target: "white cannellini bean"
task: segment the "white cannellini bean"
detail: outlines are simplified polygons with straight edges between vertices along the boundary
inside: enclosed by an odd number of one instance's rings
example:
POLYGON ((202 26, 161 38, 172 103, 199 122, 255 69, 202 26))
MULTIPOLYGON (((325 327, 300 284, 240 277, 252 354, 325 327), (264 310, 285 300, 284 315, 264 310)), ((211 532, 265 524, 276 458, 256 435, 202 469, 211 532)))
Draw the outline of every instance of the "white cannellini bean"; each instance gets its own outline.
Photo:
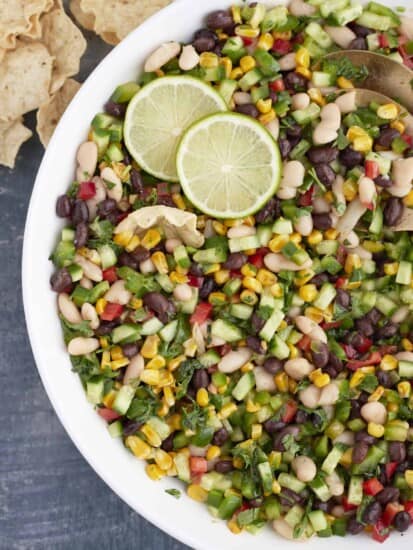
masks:
POLYGON ((293 187, 280 187, 276 193, 277 197, 283 200, 287 200, 291 199, 295 197, 297 193, 297 188, 293 187))
POLYGON ((322 213, 326 213, 330 212, 330 205, 327 200, 323 197, 322 196, 318 196, 313 198, 313 212, 317 214, 322 213))
POLYGON ((397 324, 402 322, 406 319, 409 314, 410 311, 408 306, 404 306, 402 307, 401 307, 392 315, 391 320, 392 322, 397 324))
POLYGON ((207 451, 207 447, 200 447, 190 444, 188 447, 188 448, 190 452, 190 456, 202 457, 206 456, 207 451))
POLYGON ((184 302, 191 300, 193 296, 192 288, 187 284, 183 283, 184 284, 179 284, 174 288, 173 293, 174 296, 176 300, 184 302))
POLYGON ((373 254, 372 253, 361 246, 357 246, 353 248, 351 248, 351 250, 352 252, 358 255, 361 259, 366 260, 371 260, 373 256, 373 254))
POLYGON ((144 369, 144 360, 141 354, 137 353, 134 357, 132 357, 129 364, 126 369, 124 376, 123 383, 128 384, 134 380, 138 380, 140 376, 144 369))
POLYGON ((306 377, 314 370, 314 366, 306 359, 301 357, 302 358, 296 358, 288 360, 284 365, 284 369, 287 374, 296 381, 300 381, 306 377))
POLYGON ((396 359, 401 360, 409 361, 413 362, 413 352, 409 351, 402 351, 395 354, 396 359))
POLYGON ((58 296, 58 308, 63 317, 70 323, 77 324, 81 322, 82 318, 80 313, 77 307, 74 303, 70 298, 68 294, 64 293, 60 293, 58 296))
POLYGON ((337 175, 332 185, 332 191, 334 196, 337 203, 338 204, 346 204, 346 200, 344 195, 344 191, 343 187, 344 183, 344 179, 341 175, 337 175))
POLYGON ((353 112, 357 109, 356 98, 356 91, 351 91, 342 94, 335 100, 335 104, 339 107, 341 114, 347 114, 353 112))
POLYGON ((315 477, 317 473, 317 468, 313 460, 306 456, 297 456, 292 460, 291 466, 296 475, 299 480, 306 483, 312 481, 315 477))
POLYGON ((366 206, 362 205, 360 200, 357 198, 350 202, 345 211, 343 215, 339 220, 337 225, 337 229, 341 234, 345 236, 349 234, 354 228, 366 210, 366 206))
POLYGON ((308 334, 314 329, 318 326, 316 322, 311 319, 310 318, 303 315, 297 315, 299 316, 295 317, 294 321, 298 329, 304 334, 308 334))
POLYGON ((410 16, 400 16, 401 24, 399 28, 401 34, 405 36, 410 40, 413 40, 413 18, 410 16))
POLYGON ((98 339, 92 338, 76 337, 70 341, 67 347, 70 355, 76 356, 83 355, 91 353, 95 351, 100 348, 100 343, 98 339))
POLYGON ((280 128, 279 120, 278 117, 277 117, 272 120, 266 124, 266 128, 275 140, 278 140, 280 128))
POLYGON ((285 258, 282 254, 276 253, 268 253, 264 258, 264 262, 267 268, 275 273, 283 270, 294 271, 298 271, 309 268, 312 264, 312 260, 310 259, 305 262, 300 266, 296 264, 292 261, 285 258))
POLYGON ((334 418, 335 409, 334 406, 330 405, 324 405, 323 408, 326 414, 327 420, 330 421, 334 418))
POLYGON ((176 238, 166 239, 165 245, 166 251, 169 253, 173 253, 175 249, 176 248, 181 245, 182 245, 182 241, 179 239, 176 238))
POLYGON ((200 56, 192 45, 188 45, 183 47, 181 54, 179 58, 179 66, 181 70, 187 71, 191 70, 197 66, 199 62, 200 56))
POLYGON ((333 440, 334 444, 337 443, 343 443, 347 445, 352 446, 354 443, 355 439, 354 432, 353 432, 349 430, 345 430, 345 431, 333 440))
POLYGON ((281 57, 278 61, 280 68, 281 71, 290 71, 296 68, 296 60, 295 53, 292 52, 285 55, 281 57))
POLYGON ((316 11, 315 7, 307 3, 302 0, 292 0, 288 7, 291 14, 295 16, 310 16, 314 15, 316 11))
POLYGON ((231 373, 236 371, 240 369, 244 364, 248 362, 251 357, 252 353, 249 348, 241 348, 236 351, 231 351, 222 358, 218 364, 218 371, 225 373, 231 373))
POLYGON ((358 247, 360 243, 360 241, 358 235, 353 231, 351 231, 347 234, 340 234, 338 238, 338 242, 345 244, 346 249, 353 249, 358 247))
POLYGON ((300 216, 294 224, 294 228, 296 232, 303 236, 307 236, 310 235, 313 229, 313 220, 311 214, 307 215, 304 215, 300 216))
POLYGON ((343 494, 344 492, 344 484, 342 480, 339 476, 334 470, 333 473, 326 476, 325 480, 329 488, 332 495, 333 496, 339 496, 343 494))
POLYGON ((324 386, 321 390, 319 402, 319 406, 325 406, 334 405, 338 401, 339 397, 339 390, 338 386, 334 383, 329 383, 328 385, 324 386))
POLYGON ((347 27, 339 26, 325 26, 324 29, 333 41, 339 46, 344 49, 348 49, 351 42, 356 38, 356 34, 352 30, 347 27))
POLYGON ((294 538, 294 530, 284 519, 280 518, 273 521, 272 525, 273 529, 277 534, 286 539, 291 541, 298 542, 306 540, 308 537, 304 534, 297 538, 294 538))
POLYGON ((327 144, 335 140, 338 136, 338 132, 332 128, 325 124, 321 122, 315 129, 313 133, 313 141, 315 145, 320 145, 327 144))
POLYGON ((98 158, 98 148, 96 144, 92 141, 88 141, 81 144, 78 149, 77 154, 77 160, 79 167, 83 174, 83 179, 85 172, 89 177, 93 176, 96 169, 98 158))
POLYGON ((74 261, 82 268, 84 276, 92 281, 97 282, 103 281, 103 277, 101 268, 92 262, 88 260, 84 257, 77 253, 75 256, 74 261))
POLYGON ((376 196, 376 189, 374 181, 370 178, 366 176, 360 176, 358 183, 358 189, 360 201, 365 208, 370 208, 372 205, 376 196))
POLYGON ((339 518, 343 517, 345 515, 345 511, 342 505, 337 505, 332 508, 331 513, 334 517, 339 518))
POLYGON ((156 272, 156 268, 151 259, 149 257, 148 259, 143 261, 139 263, 139 268, 142 274, 148 274, 156 272))
POLYGON ((92 304, 85 302, 82 306, 81 310, 81 314, 83 319, 90 322, 90 328, 94 330, 95 330, 100 326, 100 322, 99 317, 94 306, 92 304))
POLYGON ((387 419, 387 410, 385 406, 381 403, 377 401, 378 402, 369 402, 363 405, 360 410, 361 415, 366 422, 373 422, 379 424, 384 425, 387 419))
POLYGON ((303 183, 304 178, 305 174, 305 169, 304 165, 300 162, 296 160, 288 161, 284 165, 283 175, 281 180, 280 187, 292 187, 296 188, 300 187, 303 183))
POLYGON ((310 98, 308 94, 306 93, 297 93, 292 96, 291 101, 291 106, 293 110, 300 110, 304 109, 308 107, 310 103, 310 98))
POLYGON ((411 184, 413 179, 413 157, 409 158, 395 160, 392 164, 392 177, 394 185, 390 190, 394 190, 394 187, 402 189, 411 188, 411 184))
POLYGON ((164 65, 175 57, 180 53, 181 47, 179 43, 175 42, 169 42, 163 44, 152 53, 147 59, 145 63, 144 68, 145 72, 153 72, 159 69, 164 65))
POLYGON ((256 233, 256 228, 242 224, 241 225, 235 226, 230 228, 227 232, 227 236, 229 239, 242 237, 255 235, 256 233))
POLYGON ((298 306, 292 306, 288 311, 288 317, 292 318, 290 319, 295 319, 297 316, 301 314, 301 308, 298 306))
POLYGON ((321 120, 327 127, 336 130, 340 129, 341 122, 341 113, 339 107, 334 103, 329 103, 322 107, 320 114, 321 120))
POLYGON ((113 169, 109 167, 105 167, 101 173, 101 177, 107 188, 107 193, 108 197, 118 202, 122 199, 123 190, 122 183, 120 179, 116 174, 113 169), (105 182, 109 182, 112 186, 107 186, 105 182))
POLYGON ((314 385, 311 384, 306 388, 299 392, 299 398, 305 407, 313 409, 318 407, 320 396, 321 390, 314 385))
POLYGON ((125 288, 125 281, 119 280, 114 282, 110 288, 104 296, 105 300, 112 303, 116 303, 122 305, 126 305, 130 300, 132 296, 131 292, 125 288))
POLYGON ((80 286, 81 286, 84 288, 89 289, 93 288, 93 283, 88 278, 84 277, 83 276, 79 282, 80 286))
POLYGON ((236 105, 242 105, 246 104, 251 103, 251 95, 247 92, 238 91, 233 94, 233 98, 236 105))
POLYGON ((258 366, 254 368, 253 373, 255 378, 256 386, 256 391, 263 391, 274 392, 276 389, 276 385, 274 380, 274 376, 267 372, 262 366, 258 366))
POLYGON ((196 323, 194 323, 192 329, 192 337, 196 344, 197 348, 197 353, 198 355, 203 354, 206 350, 205 342, 205 338, 203 328, 202 328, 196 323))
POLYGON ((92 178, 92 181, 95 185, 95 196, 92 198, 86 201, 87 206, 89 211, 89 218, 92 219, 96 218, 98 204, 103 201, 106 197, 106 188, 103 183, 100 177, 96 176, 92 178))
POLYGON ((386 188, 386 191, 391 195, 400 198, 407 196, 412 189, 412 187, 409 183, 407 186, 396 186, 394 185, 388 188, 386 188))
POLYGON ((324 330, 318 324, 314 329, 309 332, 308 335, 312 341, 319 341, 325 343, 328 341, 327 336, 324 330))

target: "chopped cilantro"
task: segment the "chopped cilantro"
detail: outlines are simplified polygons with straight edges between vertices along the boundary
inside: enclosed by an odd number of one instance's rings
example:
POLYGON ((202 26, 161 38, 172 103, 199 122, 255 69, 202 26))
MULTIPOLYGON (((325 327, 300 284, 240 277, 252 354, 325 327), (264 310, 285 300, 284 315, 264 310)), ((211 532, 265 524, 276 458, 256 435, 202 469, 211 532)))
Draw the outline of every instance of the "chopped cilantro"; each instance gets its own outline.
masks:
POLYGON ((165 489, 165 493, 166 493, 172 496, 177 499, 179 499, 181 496, 181 491, 180 491, 176 489, 172 488, 170 489, 165 489))

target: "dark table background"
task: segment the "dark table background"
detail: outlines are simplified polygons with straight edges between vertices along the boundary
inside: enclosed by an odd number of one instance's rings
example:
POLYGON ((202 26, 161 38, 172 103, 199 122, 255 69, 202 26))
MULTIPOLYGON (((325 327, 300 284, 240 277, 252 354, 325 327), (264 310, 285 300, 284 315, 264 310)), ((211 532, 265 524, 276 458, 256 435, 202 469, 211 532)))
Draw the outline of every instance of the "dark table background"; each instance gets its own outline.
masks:
MULTIPOLYGON (((1 306, 0 327, 0 550, 184 550, 186 547, 163 533, 139 516, 116 496, 93 471, 74 446, 54 413, 37 373, 26 332, 22 303, 20 274, 23 234, 27 208, 35 176, 43 154, 43 149, 36 136, 22 146, 13 171, 0 166, 0 302, 1 306)), ((83 58, 79 80, 83 81, 111 48, 91 33, 85 33, 88 40, 88 49, 83 58)), ((35 117, 31 113, 25 120, 32 130, 35 126, 35 117)))

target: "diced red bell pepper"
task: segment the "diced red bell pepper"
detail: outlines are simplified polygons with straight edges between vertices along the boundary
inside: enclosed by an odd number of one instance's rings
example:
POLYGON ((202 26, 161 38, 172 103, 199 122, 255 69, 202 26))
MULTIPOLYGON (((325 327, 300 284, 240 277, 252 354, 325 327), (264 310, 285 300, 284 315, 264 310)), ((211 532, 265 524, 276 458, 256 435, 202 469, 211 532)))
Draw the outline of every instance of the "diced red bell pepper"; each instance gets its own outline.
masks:
POLYGON ((404 507, 405 511, 409 514, 413 522, 413 501, 408 501, 404 503, 404 507))
POLYGON ((383 488, 383 486, 380 481, 376 478, 371 478, 363 482, 363 491, 366 495, 373 496, 380 492, 383 488))
POLYGON ((351 360, 351 359, 355 359, 357 356, 357 352, 354 347, 349 344, 344 344, 345 343, 341 344, 341 346, 343 349, 345 353, 347 358, 351 360))
POLYGON ((335 285, 336 288, 342 288, 347 285, 348 279, 345 277, 339 277, 336 282, 335 285))
POLYGON ((351 370, 356 370, 359 368, 366 366, 378 364, 381 362, 381 354, 377 351, 373 351, 367 359, 363 360, 352 360, 347 363, 347 368, 351 370))
POLYGON ((392 525, 394 518, 397 513, 403 509, 403 506, 396 502, 391 502, 386 505, 386 506, 381 519, 384 525, 384 526, 389 527, 388 526, 392 525))
POLYGON ((357 509, 357 505, 355 505, 351 503, 349 503, 347 496, 343 496, 342 501, 342 503, 341 503, 343 507, 346 512, 351 511, 357 509))
POLYGON ((398 462, 390 462, 385 465, 385 467, 386 477, 389 482, 392 478, 398 465, 398 462))
POLYGON ((106 269, 102 272, 103 280, 105 280, 111 283, 112 283, 118 280, 118 279, 115 266, 113 266, 111 267, 106 269))
POLYGON ((78 191, 77 196, 79 199, 86 200, 92 199, 96 194, 96 187, 94 182, 90 181, 83 181, 85 182, 81 182, 78 191))
POLYGON ((157 193, 158 197, 165 196, 169 196, 170 192, 168 183, 164 182, 161 182, 157 184, 157 193))
POLYGON ((296 402, 292 400, 289 400, 284 404, 283 409, 283 413, 281 417, 281 420, 286 423, 287 423, 291 422, 294 418, 296 414, 298 407, 296 402))
POLYGON ((204 323, 210 316, 212 312, 212 305, 206 302, 200 302, 197 306, 194 312, 190 318, 190 324, 196 324, 200 325, 204 323))
POLYGON ((387 35, 383 33, 380 33, 378 37, 379 45, 380 48, 388 48, 389 46, 389 41, 387 35))
POLYGON ((374 179, 379 176, 380 171, 379 166, 379 165, 376 161, 372 160, 366 160, 365 163, 365 174, 368 178, 373 179, 374 179))
POLYGON ((247 37, 242 37, 243 42, 245 46, 251 46, 253 44, 254 40, 253 38, 247 37))
POLYGON ((308 351, 310 349, 311 341, 310 337, 308 335, 304 335, 301 339, 302 340, 298 341, 297 346, 300 350, 304 351, 308 351))
POLYGON ((373 341, 368 338, 364 336, 361 336, 362 340, 358 344, 354 346, 359 353, 363 354, 367 352, 371 347, 373 343, 373 341))
POLYGON ((272 51, 277 54, 280 55, 285 55, 292 51, 292 45, 290 41, 284 39, 278 38, 274 40, 274 43, 272 47, 272 51))
POLYGON ((313 197, 315 189, 315 186, 313 185, 304 193, 299 197, 299 202, 300 206, 306 207, 312 205, 313 197))
POLYGON ((111 422, 121 417, 122 416, 115 411, 111 409, 107 408, 98 408, 98 413, 105 421, 110 422, 111 422))
POLYGON ((129 213, 127 210, 126 212, 122 212, 118 214, 117 219, 117 223, 119 223, 129 215, 129 213))
POLYGON ((192 456, 189 458, 191 474, 193 475, 197 475, 202 474, 207 472, 207 461, 204 457, 192 456))
POLYGON ((269 248, 263 247, 256 251, 256 253, 248 257, 248 263, 252 264, 253 265, 258 269, 260 269, 264 266, 264 262, 263 257, 269 252, 269 248))
POLYGON ((412 147, 413 141, 413 140, 412 136, 407 134, 403 134, 402 136, 401 134, 401 138, 406 142, 409 147, 412 147))
POLYGON ((191 275, 188 275, 188 284, 193 287, 199 288, 202 286, 204 279, 204 277, 199 277, 191 275))
POLYGON ((232 279, 236 278, 238 279, 242 279, 243 277, 243 275, 239 271, 233 270, 235 271, 230 271, 230 278, 232 279))
POLYGON ((100 316, 102 320, 107 321, 112 321, 117 318, 122 314, 124 308, 123 305, 111 302, 108 302, 105 307, 104 310, 100 316))
POLYGON ((388 527, 386 527, 381 519, 379 519, 375 525, 374 525, 372 533, 372 538, 376 541, 381 543, 385 541, 388 537, 390 531, 388 527))
POLYGON ((269 83, 269 86, 272 91, 278 92, 283 91, 285 90, 285 86, 284 82, 282 78, 279 78, 269 83))
POLYGON ((338 328, 341 326, 342 322, 341 320, 337 320, 339 321, 325 322, 321 323, 320 327, 324 329, 322 330, 329 330, 333 329, 338 328))

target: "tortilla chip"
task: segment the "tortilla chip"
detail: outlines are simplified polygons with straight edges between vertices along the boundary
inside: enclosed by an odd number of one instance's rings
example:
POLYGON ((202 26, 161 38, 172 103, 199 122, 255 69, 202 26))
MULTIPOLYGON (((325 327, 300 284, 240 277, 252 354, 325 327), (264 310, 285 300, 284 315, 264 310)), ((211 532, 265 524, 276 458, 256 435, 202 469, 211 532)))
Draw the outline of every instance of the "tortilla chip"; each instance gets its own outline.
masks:
POLYGON ((51 0, 0 0, 0 47, 6 49, 13 49, 16 45, 16 35, 20 34, 24 34, 31 31, 33 25, 40 16, 40 14, 50 9, 52 3, 51 0))
POLYGON ((94 29, 105 41, 114 40, 120 41, 146 19, 167 5, 173 0, 106 0, 80 0, 80 9, 85 13, 95 17, 95 24, 94 29))
POLYGON ((0 65, 0 120, 15 120, 23 114, 37 108, 48 99, 51 79, 53 59, 44 45, 40 43, 23 43, 18 40, 16 49, 12 51, 7 51, 0 65))
POLYGON ((21 145, 31 137, 32 132, 22 124, 22 119, 20 118, 16 120, 8 122, 0 122, 0 164, 14 169, 15 160, 21 145))
POLYGON ((42 41, 48 49, 49 53, 55 58, 50 91, 51 94, 55 93, 63 84, 67 78, 79 73, 80 59, 85 51, 87 44, 81 32, 78 28, 66 14, 63 9, 57 8, 44 15, 41 20, 42 28, 42 41))
POLYGON ((92 31, 94 30, 95 21, 95 17, 91 14, 87 13, 83 11, 80 4, 80 0, 71 0, 70 5, 70 10, 76 20, 81 26, 87 30, 92 31))
POLYGON ((186 245, 198 248, 202 246, 204 242, 204 236, 196 229, 197 217, 195 214, 171 207, 158 205, 156 206, 144 207, 133 212, 120 222, 115 229, 116 234, 128 231, 135 233, 139 236, 143 234, 150 228, 156 226, 164 230, 166 238, 180 238, 186 245))
POLYGON ((42 144, 45 148, 48 144, 61 117, 72 99, 79 89, 81 84, 72 79, 68 79, 64 84, 46 103, 42 104, 37 112, 37 125, 36 129, 42 144))

